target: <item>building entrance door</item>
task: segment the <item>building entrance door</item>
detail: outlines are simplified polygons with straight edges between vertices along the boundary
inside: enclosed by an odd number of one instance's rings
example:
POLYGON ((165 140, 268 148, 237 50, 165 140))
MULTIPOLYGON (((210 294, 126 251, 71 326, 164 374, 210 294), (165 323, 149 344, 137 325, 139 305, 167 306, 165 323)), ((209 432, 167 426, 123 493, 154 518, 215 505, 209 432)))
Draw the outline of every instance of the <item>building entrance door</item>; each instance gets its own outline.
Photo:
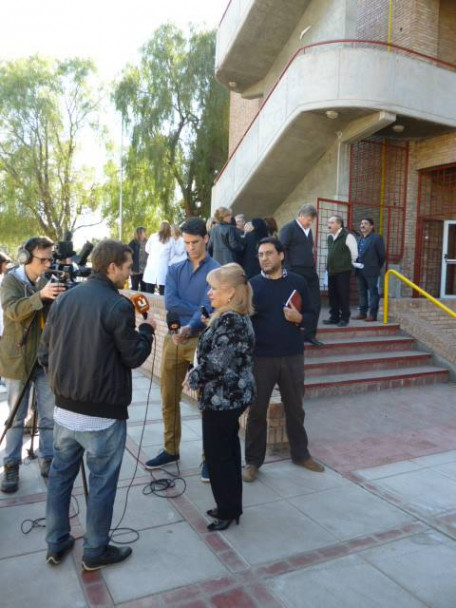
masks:
POLYGON ((442 260, 441 281, 440 298, 456 298, 456 220, 448 220, 444 222, 443 243, 442 260))

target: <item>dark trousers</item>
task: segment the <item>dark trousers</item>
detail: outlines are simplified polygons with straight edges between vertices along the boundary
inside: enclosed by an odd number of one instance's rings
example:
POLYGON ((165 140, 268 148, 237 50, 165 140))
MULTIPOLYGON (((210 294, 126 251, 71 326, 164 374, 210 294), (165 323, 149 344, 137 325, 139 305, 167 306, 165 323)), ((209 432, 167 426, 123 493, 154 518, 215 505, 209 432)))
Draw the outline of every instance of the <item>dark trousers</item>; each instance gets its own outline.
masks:
POLYGON ((143 274, 141 273, 139 274, 135 274, 131 275, 131 280, 132 290, 139 291, 139 286, 142 293, 147 291, 146 284, 142 279, 143 278, 143 274))
POLYGON ((357 278, 358 285, 360 306, 359 304, 360 314, 366 315, 369 308, 371 317, 377 318, 379 305, 379 299, 378 282, 379 276, 371 277, 366 277, 358 273, 357 278))
POLYGON ((304 355, 281 357, 254 357, 254 373, 257 389, 257 397, 254 403, 250 406, 246 430, 245 449, 245 455, 246 463, 260 467, 265 460, 267 439, 267 412, 271 395, 275 385, 278 384, 285 412, 286 426, 292 460, 296 462, 305 460, 310 457, 308 449, 308 438, 304 426, 304 419, 305 415, 303 407, 304 387, 304 355))
POLYGON ((240 408, 235 409, 218 411, 206 409, 202 411, 203 439, 203 447, 210 477, 210 483, 217 507, 219 519, 234 519, 242 515, 242 485, 241 462, 241 451, 238 433, 239 429, 239 417, 244 410, 240 408))
POLYGON ((328 276, 328 290, 330 309, 330 318, 334 321, 338 321, 340 320, 348 322, 350 318, 350 307, 349 303, 350 291, 350 283, 351 271, 347 271, 328 276))
MULTIPOLYGON (((156 285, 155 284, 145 283, 146 289, 145 291, 148 293, 154 294, 155 292, 156 285)), ((158 285, 158 289, 159 295, 164 295, 165 290, 165 286, 163 285, 158 285)))
POLYGON ((309 338, 315 338, 321 307, 320 284, 318 275, 313 268, 301 267, 293 267, 291 271, 299 274, 305 278, 308 286, 310 302, 310 306, 313 312, 313 321, 305 329, 303 337, 305 340, 309 338))

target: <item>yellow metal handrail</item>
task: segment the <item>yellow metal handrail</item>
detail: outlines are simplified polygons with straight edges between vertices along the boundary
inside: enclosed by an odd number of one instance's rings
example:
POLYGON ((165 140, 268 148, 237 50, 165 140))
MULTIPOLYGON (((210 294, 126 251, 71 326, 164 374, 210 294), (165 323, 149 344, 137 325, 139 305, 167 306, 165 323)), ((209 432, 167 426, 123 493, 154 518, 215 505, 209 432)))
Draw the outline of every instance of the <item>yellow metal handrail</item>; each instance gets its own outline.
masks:
POLYGON ((411 288, 415 290, 430 301, 436 306, 448 314, 453 318, 456 319, 456 312, 450 309, 417 285, 405 277, 405 276, 393 269, 389 269, 385 274, 384 281, 384 307, 383 320, 384 324, 388 324, 388 300, 389 276, 393 274, 411 288))

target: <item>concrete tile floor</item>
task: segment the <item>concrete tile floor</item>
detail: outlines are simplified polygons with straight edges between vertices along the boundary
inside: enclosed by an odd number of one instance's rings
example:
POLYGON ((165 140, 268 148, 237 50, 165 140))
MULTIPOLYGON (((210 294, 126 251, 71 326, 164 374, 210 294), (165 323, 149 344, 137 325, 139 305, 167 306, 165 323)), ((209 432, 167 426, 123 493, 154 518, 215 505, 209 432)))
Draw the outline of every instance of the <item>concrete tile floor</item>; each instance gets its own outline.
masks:
MULTIPOLYGON (((139 466, 132 481, 137 453, 143 463, 162 447, 161 407, 158 387, 153 384, 142 446, 137 446, 142 434, 149 380, 136 371, 134 375, 135 401, 130 408, 129 437, 117 495, 113 524, 117 526, 130 484, 127 509, 122 525, 140 530, 140 540, 133 544, 133 555, 127 562, 95 573, 81 573, 82 539, 60 567, 54 569, 45 564, 45 529, 35 528, 26 536, 20 531, 21 521, 44 516, 46 487, 35 461, 21 467, 21 488, 15 496, 0 494, 0 603, 10 608, 21 608, 29 603, 36 606, 149 608, 158 607, 276 608, 282 606, 337 608, 405 607, 454 608, 456 604, 456 444, 453 385, 404 389, 354 396, 306 402, 306 422, 312 454, 327 465, 326 473, 316 474, 292 465, 287 454, 268 459, 254 484, 244 484, 244 514, 239 525, 219 534, 206 532, 206 509, 214 506, 210 485, 201 483, 198 469, 201 458, 201 426, 196 406, 182 403, 183 433, 180 468, 187 484, 186 492, 175 500, 142 493, 151 476, 139 466)), ((85 506, 79 479, 75 489, 81 513, 72 522, 74 535, 83 535, 85 506)), ((0 397, 0 416, 6 418, 6 405, 0 397)), ((130 543, 131 535, 119 539, 130 543)), ((172 474, 176 466, 167 467, 172 474)))

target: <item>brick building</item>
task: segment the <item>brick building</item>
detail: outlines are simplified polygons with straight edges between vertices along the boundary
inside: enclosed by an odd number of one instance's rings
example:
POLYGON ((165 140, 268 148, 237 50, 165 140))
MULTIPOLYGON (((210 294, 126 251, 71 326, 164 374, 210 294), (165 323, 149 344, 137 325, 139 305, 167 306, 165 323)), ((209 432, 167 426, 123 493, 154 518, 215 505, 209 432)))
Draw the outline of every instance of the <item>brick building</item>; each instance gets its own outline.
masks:
POLYGON ((212 207, 227 206, 250 217, 274 215, 280 225, 292 219, 302 202, 315 203, 320 213, 315 229, 318 246, 318 266, 322 277, 326 259, 326 229, 328 216, 338 211, 354 229, 363 215, 372 216, 387 245, 389 263, 436 297, 456 296, 456 236, 456 2, 451 0, 244 0, 231 0, 221 21, 217 39, 216 78, 231 91, 230 156, 213 189, 212 207))

